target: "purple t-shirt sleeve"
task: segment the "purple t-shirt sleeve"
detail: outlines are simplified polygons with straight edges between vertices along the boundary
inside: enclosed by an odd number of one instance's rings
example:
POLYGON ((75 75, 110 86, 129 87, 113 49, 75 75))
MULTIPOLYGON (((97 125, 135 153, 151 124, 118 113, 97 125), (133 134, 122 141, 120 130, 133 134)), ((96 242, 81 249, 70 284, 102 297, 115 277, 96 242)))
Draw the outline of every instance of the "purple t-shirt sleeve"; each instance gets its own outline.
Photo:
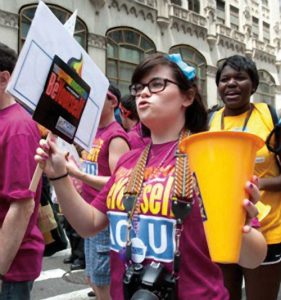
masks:
POLYGON ((14 104, 0 111, 0 169, 0 223, 1 225, 9 209, 11 202, 22 201, 23 199, 34 198, 35 202, 35 207, 30 219, 20 247, 11 265, 9 270, 5 275, 5 280, 15 282, 27 281, 34 280, 39 276, 41 269, 44 246, 43 236, 38 227, 38 209, 40 201, 41 189, 40 183, 35 194, 29 191, 29 187, 36 165, 34 160, 34 156, 40 137, 38 128, 36 124, 22 107, 18 104, 14 104))
POLYGON ((5 149, 4 153, 6 154, 5 160, 2 161, 3 165, 1 167, 3 171, 1 180, 3 185, 2 192, 2 197, 9 201, 18 200, 34 197, 34 195, 28 188, 36 166, 34 159, 35 147, 30 147, 30 145, 34 145, 34 138, 30 135, 26 134, 19 134, 11 137, 3 146, 5 149), (22 151, 23 148, 26 151, 22 151))
POLYGON ((117 122, 113 122, 110 126, 105 129, 99 130, 98 131, 96 138, 101 139, 103 142, 101 149, 98 155, 98 159, 97 160, 99 168, 97 169, 99 170, 98 175, 103 176, 110 176, 111 174, 110 168, 109 165, 109 147, 112 140, 116 138, 120 138, 124 140, 128 145, 130 147, 128 136, 126 132, 123 129, 117 122))
MULTIPOLYGON (((106 176, 111 176, 111 173, 109 163, 109 146, 111 141, 116 138, 122 138, 128 145, 130 147, 128 140, 128 135, 120 125, 116 121, 111 123, 108 127, 98 129, 97 134, 93 143, 92 152, 86 160, 96 165, 97 174, 93 174, 91 175, 106 176)), ((91 203, 95 197, 96 198, 100 191, 96 189, 85 183, 83 183, 82 190, 82 195, 85 200, 89 203, 91 203)))
POLYGON ((99 193, 91 203, 91 205, 98 209, 100 211, 105 214, 107 213, 107 206, 106 204, 107 196, 110 190, 112 185, 113 185, 115 180, 114 175, 112 175, 109 180, 99 193))
MULTIPOLYGON (((115 175, 118 169, 126 162, 131 159, 132 155, 134 157, 138 157, 142 151, 139 149, 135 150, 132 150, 124 154, 121 157, 118 162, 112 175, 109 180, 100 192, 96 197, 91 203, 92 207, 93 206, 103 213, 106 214, 108 209, 107 206, 107 197, 110 190, 112 186, 115 182, 115 175)), ((135 164, 135 159, 132 165, 131 163, 132 168, 135 164)))
POLYGON ((130 143, 131 145, 131 149, 135 149, 146 146, 149 142, 150 144, 150 138, 148 137, 144 137, 142 134, 140 124, 139 122, 136 126, 131 129, 128 134, 130 143))

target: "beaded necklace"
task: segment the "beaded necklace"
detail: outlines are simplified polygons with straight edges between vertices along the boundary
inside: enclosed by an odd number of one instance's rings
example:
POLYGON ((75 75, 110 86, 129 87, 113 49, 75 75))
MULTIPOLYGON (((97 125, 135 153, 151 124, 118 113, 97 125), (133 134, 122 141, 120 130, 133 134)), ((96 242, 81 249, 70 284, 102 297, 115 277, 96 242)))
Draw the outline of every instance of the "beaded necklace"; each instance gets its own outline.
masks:
MULTIPOLYGON (((132 221, 132 227, 137 234, 139 221, 140 205, 140 201, 142 198, 142 193, 143 189, 141 189, 141 190, 136 201, 136 207, 133 214, 132 221)), ((177 146, 178 142, 174 142, 170 148, 157 166, 158 167, 155 167, 150 175, 150 176, 152 179, 158 175, 158 173, 161 169, 164 163, 170 155, 175 148, 177 146)), ((150 149, 151 151, 151 147, 150 145, 150 149)))
MULTIPOLYGON (((187 154, 180 152, 177 145, 174 182, 174 186, 172 194, 172 210, 176 219, 176 239, 174 257, 174 273, 177 274, 179 270, 180 260, 180 254, 179 245, 183 222, 186 217, 191 211, 194 202, 193 198, 194 182, 189 166, 187 154)), ((132 224, 135 212, 140 209, 139 199, 144 179, 144 173, 151 146, 149 143, 145 148, 140 157, 130 176, 124 192, 123 203, 128 215, 127 223, 126 246, 125 248, 121 249, 120 254, 121 258, 127 263, 132 263, 132 248, 131 231, 133 224, 132 224)), ((165 160, 172 151, 175 145, 172 146, 165 157, 161 161, 158 167, 161 167, 165 160)), ((184 129, 180 135, 179 142, 185 137, 189 135, 184 129)))

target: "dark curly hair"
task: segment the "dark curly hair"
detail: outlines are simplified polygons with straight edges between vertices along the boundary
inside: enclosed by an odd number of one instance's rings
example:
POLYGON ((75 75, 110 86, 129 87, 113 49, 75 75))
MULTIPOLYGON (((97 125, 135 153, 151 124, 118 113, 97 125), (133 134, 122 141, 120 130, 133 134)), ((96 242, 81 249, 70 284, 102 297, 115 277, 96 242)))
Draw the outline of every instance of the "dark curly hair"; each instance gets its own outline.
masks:
POLYGON ((139 118, 136 106, 135 97, 131 95, 126 95, 121 98, 120 102, 124 108, 130 112, 130 115, 127 117, 132 120, 136 120, 139 121, 139 118))
POLYGON ((239 55, 234 55, 225 59, 225 60, 219 67, 216 74, 216 85, 218 86, 223 69, 227 66, 228 66, 237 71, 245 71, 249 76, 252 82, 253 87, 253 91, 252 94, 255 92, 258 87, 259 83, 259 77, 256 65, 254 61, 247 57, 239 55))

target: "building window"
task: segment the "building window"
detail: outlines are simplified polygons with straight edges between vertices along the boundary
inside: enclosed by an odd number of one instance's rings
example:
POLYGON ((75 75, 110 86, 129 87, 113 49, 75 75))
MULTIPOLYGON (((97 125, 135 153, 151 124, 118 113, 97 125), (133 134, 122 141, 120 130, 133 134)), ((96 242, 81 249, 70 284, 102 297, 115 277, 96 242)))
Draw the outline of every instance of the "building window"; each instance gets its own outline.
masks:
POLYGON ((129 93, 128 87, 131 82, 131 77, 134 70, 137 65, 148 55, 156 52, 156 48, 153 42, 146 36, 140 32, 134 29, 126 28, 116 28, 108 31, 106 37, 107 35, 107 49, 106 70, 106 74, 110 81, 116 84, 124 95, 129 93))
POLYGON ((188 0, 188 9, 195 12, 199 14, 200 12, 200 4, 198 0, 188 0))
POLYGON ((185 45, 178 45, 180 46, 175 46, 170 49, 170 53, 180 53, 184 61, 195 68, 198 79, 198 83, 199 91, 206 106, 207 106, 207 97, 206 90, 207 92, 206 81, 206 73, 207 65, 204 56, 195 49, 189 46, 185 45))
POLYGON ((217 0, 216 3, 216 7, 217 21, 218 23, 225 24, 225 2, 221 0, 217 0))
POLYGON ((171 0, 171 4, 176 4, 174 5, 182 6, 182 1, 180 0, 171 0))
POLYGON ((235 30, 239 30, 239 9, 233 6, 230 6, 230 27, 235 30))
MULTIPOLYGON (((28 5, 21 8, 19 12, 19 40, 18 47, 20 51, 26 39, 29 29, 37 7, 37 3, 33 5, 28 5)), ((86 24, 78 17, 77 17, 75 29, 74 33, 74 37, 83 48, 87 51, 87 46, 88 32, 86 24)), ((64 24, 69 18, 73 13, 61 7, 56 5, 48 4, 48 6, 58 19, 64 24)))
POLYGON ((260 81, 258 88, 256 92, 253 96, 254 102, 264 102, 269 104, 275 107, 275 89, 276 85, 274 80, 272 76, 268 72, 263 70, 259 70, 258 72, 260 81))
POLYGON ((263 38, 265 43, 269 43, 270 41, 270 25, 268 23, 264 22, 263 23, 263 38))
POLYGON ((268 7, 268 0, 262 0, 262 5, 268 7))
POLYGON ((258 39, 259 33, 259 22, 258 18, 254 17, 252 19, 252 28, 253 38, 258 39))

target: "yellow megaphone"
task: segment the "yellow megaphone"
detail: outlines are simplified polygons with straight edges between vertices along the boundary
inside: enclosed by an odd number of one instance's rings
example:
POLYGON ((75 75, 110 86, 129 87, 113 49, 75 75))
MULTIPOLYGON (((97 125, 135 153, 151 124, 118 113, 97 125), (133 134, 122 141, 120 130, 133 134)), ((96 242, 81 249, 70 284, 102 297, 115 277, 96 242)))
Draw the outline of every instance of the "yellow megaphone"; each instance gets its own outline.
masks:
POLYGON ((207 132, 194 134, 184 139, 180 145, 180 149, 188 155, 191 170, 195 172, 207 217, 204 223, 204 227, 211 258, 213 262, 228 263, 236 263, 239 261, 242 238, 242 228, 245 223, 246 213, 242 205, 243 200, 246 196, 245 183, 252 177, 257 150, 261 148, 264 144, 263 140, 253 134, 242 132, 219 131, 217 132, 207 132))

